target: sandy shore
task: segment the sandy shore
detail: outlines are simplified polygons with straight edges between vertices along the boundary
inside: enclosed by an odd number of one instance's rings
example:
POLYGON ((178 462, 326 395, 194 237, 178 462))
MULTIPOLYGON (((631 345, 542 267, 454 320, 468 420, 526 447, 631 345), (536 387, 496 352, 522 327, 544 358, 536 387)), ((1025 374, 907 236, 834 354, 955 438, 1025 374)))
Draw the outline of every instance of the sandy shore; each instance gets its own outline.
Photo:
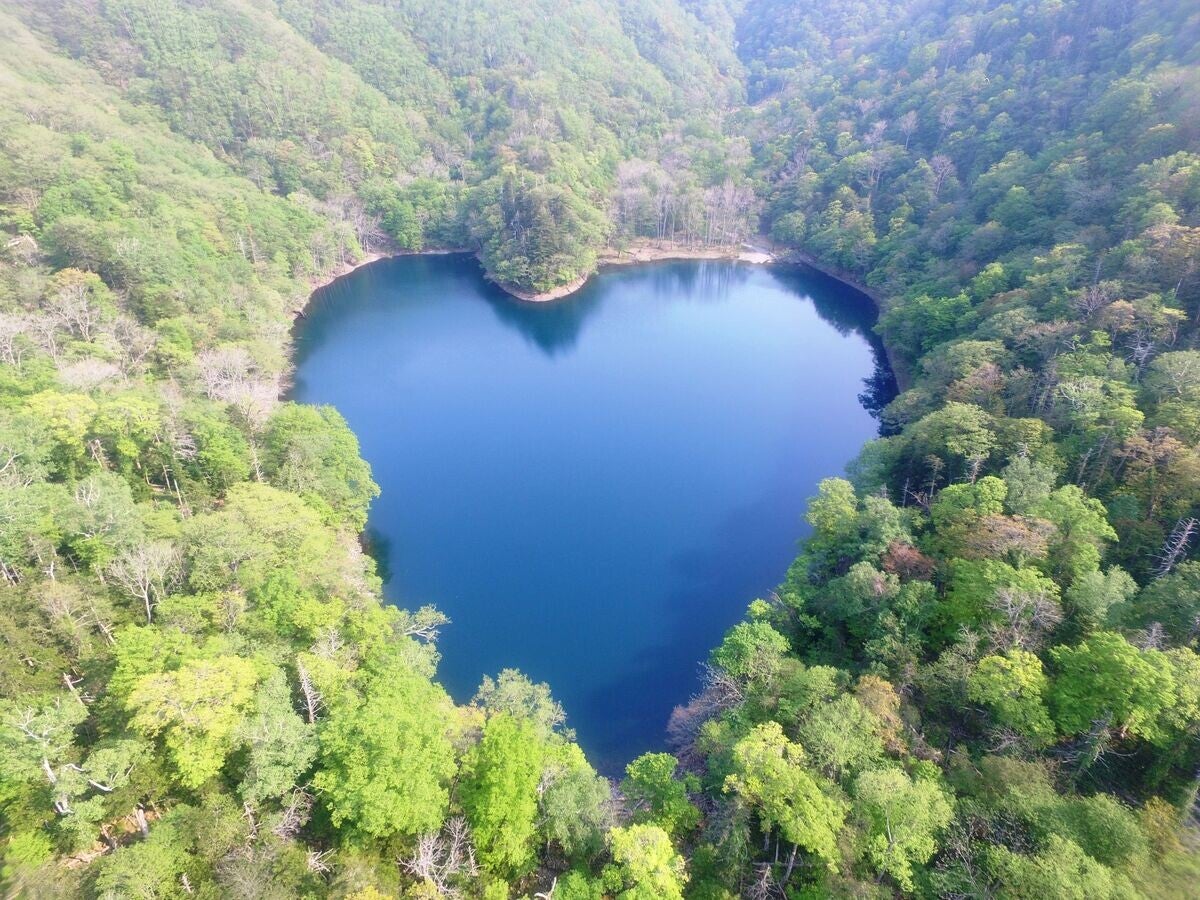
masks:
POLYGON ((601 254, 599 260, 600 265, 620 265, 669 260, 707 259, 714 260, 736 260, 756 264, 765 264, 773 261, 775 257, 771 252, 745 245, 741 248, 690 247, 665 243, 646 243, 634 245, 622 250, 608 249, 601 254))
MULTIPOLYGON (((765 264, 775 261, 774 254, 766 250, 748 245, 737 248, 692 247, 668 242, 654 242, 646 241, 636 243, 622 249, 607 248, 598 255, 598 267, 640 264, 650 262, 676 260, 731 260, 757 264, 765 264)), ((500 284, 505 291, 522 300, 530 302, 547 302, 569 296, 584 286, 593 273, 588 273, 566 284, 545 292, 535 293, 500 284)))

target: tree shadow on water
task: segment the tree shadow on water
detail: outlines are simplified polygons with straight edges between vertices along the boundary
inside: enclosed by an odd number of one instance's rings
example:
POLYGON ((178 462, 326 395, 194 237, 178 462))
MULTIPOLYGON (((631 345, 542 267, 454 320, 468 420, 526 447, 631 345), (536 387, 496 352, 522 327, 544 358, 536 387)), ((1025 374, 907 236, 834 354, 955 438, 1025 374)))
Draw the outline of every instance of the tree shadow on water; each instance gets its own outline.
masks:
POLYGON ((391 565, 392 553, 392 540, 381 530, 368 524, 362 536, 361 541, 364 550, 375 562, 376 571, 384 586, 385 599, 395 604, 396 600, 388 589, 393 573, 391 565))
POLYGON ((531 302, 515 298, 493 283, 484 281, 478 291, 501 322, 517 331, 524 339, 550 357, 570 352, 577 344, 586 321, 599 308, 601 292, 594 283, 589 283, 571 296, 548 302, 531 302))
MULTIPOLYGON (((874 329, 878 319, 878 311, 874 301, 864 293, 819 271, 801 266, 773 266, 771 271, 779 283, 801 296, 810 297, 819 316, 843 335, 856 334, 866 340, 873 352, 875 366, 871 375, 864 379, 864 388, 857 399, 873 417, 879 420, 882 411, 899 393, 897 381, 888 361, 887 354, 882 341, 874 329)), ((888 434, 886 425, 881 422, 880 434, 888 434)))
POLYGON ((752 267, 728 261, 696 260, 667 260, 617 267, 607 267, 591 277, 583 287, 567 297, 547 302, 530 302, 515 298, 493 283, 486 281, 480 269, 481 284, 479 291, 500 321, 516 330, 527 340, 550 357, 571 351, 577 344, 587 323, 611 294, 624 290, 645 294, 648 299, 675 303, 684 300, 700 303, 725 301, 731 288, 743 282, 750 276, 752 267))

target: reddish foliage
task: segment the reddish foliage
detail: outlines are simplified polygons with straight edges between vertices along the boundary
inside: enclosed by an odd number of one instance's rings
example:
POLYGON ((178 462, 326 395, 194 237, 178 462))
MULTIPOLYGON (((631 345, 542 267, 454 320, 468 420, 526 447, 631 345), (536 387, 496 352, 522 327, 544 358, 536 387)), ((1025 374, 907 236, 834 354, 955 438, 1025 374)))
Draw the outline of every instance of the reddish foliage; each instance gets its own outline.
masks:
POLYGON ((917 579, 926 580, 931 578, 936 568, 936 562, 911 545, 898 541, 892 541, 883 557, 882 564, 885 571, 907 580, 917 579))

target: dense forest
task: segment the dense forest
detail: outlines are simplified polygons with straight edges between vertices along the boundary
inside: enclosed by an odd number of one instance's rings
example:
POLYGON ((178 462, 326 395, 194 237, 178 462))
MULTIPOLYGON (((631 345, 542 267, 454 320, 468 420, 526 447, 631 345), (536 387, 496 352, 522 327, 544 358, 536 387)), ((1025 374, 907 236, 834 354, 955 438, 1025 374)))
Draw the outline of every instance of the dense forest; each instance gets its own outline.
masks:
POLYGON ((0 0, 0 878, 9 897, 551 897, 555 900, 769 897, 1121 898, 1193 896, 1200 869, 1196 797, 1200 733, 1200 10, 1186 0, 609 0, 44 0, 0 0), (729 249, 762 232, 787 253, 867 287, 881 304, 880 332, 905 390, 881 412, 881 435, 809 504, 810 535, 776 593, 756 601, 706 662, 704 686, 668 723, 672 752, 643 755, 614 784, 589 765, 549 687, 506 669, 457 706, 435 680, 442 613, 384 605, 375 563, 358 541, 378 486, 337 411, 285 402, 291 321, 316 283, 373 253, 453 247, 474 250, 492 278, 514 290, 544 292, 589 274, 602 251, 646 240, 729 249))

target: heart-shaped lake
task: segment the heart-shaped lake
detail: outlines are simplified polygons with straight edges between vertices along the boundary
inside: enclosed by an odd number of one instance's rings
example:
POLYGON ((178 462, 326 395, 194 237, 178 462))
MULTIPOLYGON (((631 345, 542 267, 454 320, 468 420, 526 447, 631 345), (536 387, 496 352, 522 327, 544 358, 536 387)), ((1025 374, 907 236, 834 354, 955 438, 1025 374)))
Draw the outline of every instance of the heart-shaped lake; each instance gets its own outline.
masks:
POLYGON ((453 619, 440 638, 442 681, 460 702, 469 699, 483 676, 511 666, 551 685, 594 763, 612 774, 639 752, 662 747, 668 713, 696 689, 698 665, 747 605, 779 583, 802 535, 805 503, 821 478, 838 474, 877 426, 858 396, 877 369, 879 351, 867 337, 874 313, 867 299, 814 274, 724 262, 672 262, 605 270, 571 298, 541 305, 514 300, 486 282, 473 257, 449 255, 395 258, 366 266, 318 292, 298 333, 295 400, 336 405, 357 434, 383 493, 371 510, 369 531, 386 578, 388 599, 409 608, 433 602, 453 619))

